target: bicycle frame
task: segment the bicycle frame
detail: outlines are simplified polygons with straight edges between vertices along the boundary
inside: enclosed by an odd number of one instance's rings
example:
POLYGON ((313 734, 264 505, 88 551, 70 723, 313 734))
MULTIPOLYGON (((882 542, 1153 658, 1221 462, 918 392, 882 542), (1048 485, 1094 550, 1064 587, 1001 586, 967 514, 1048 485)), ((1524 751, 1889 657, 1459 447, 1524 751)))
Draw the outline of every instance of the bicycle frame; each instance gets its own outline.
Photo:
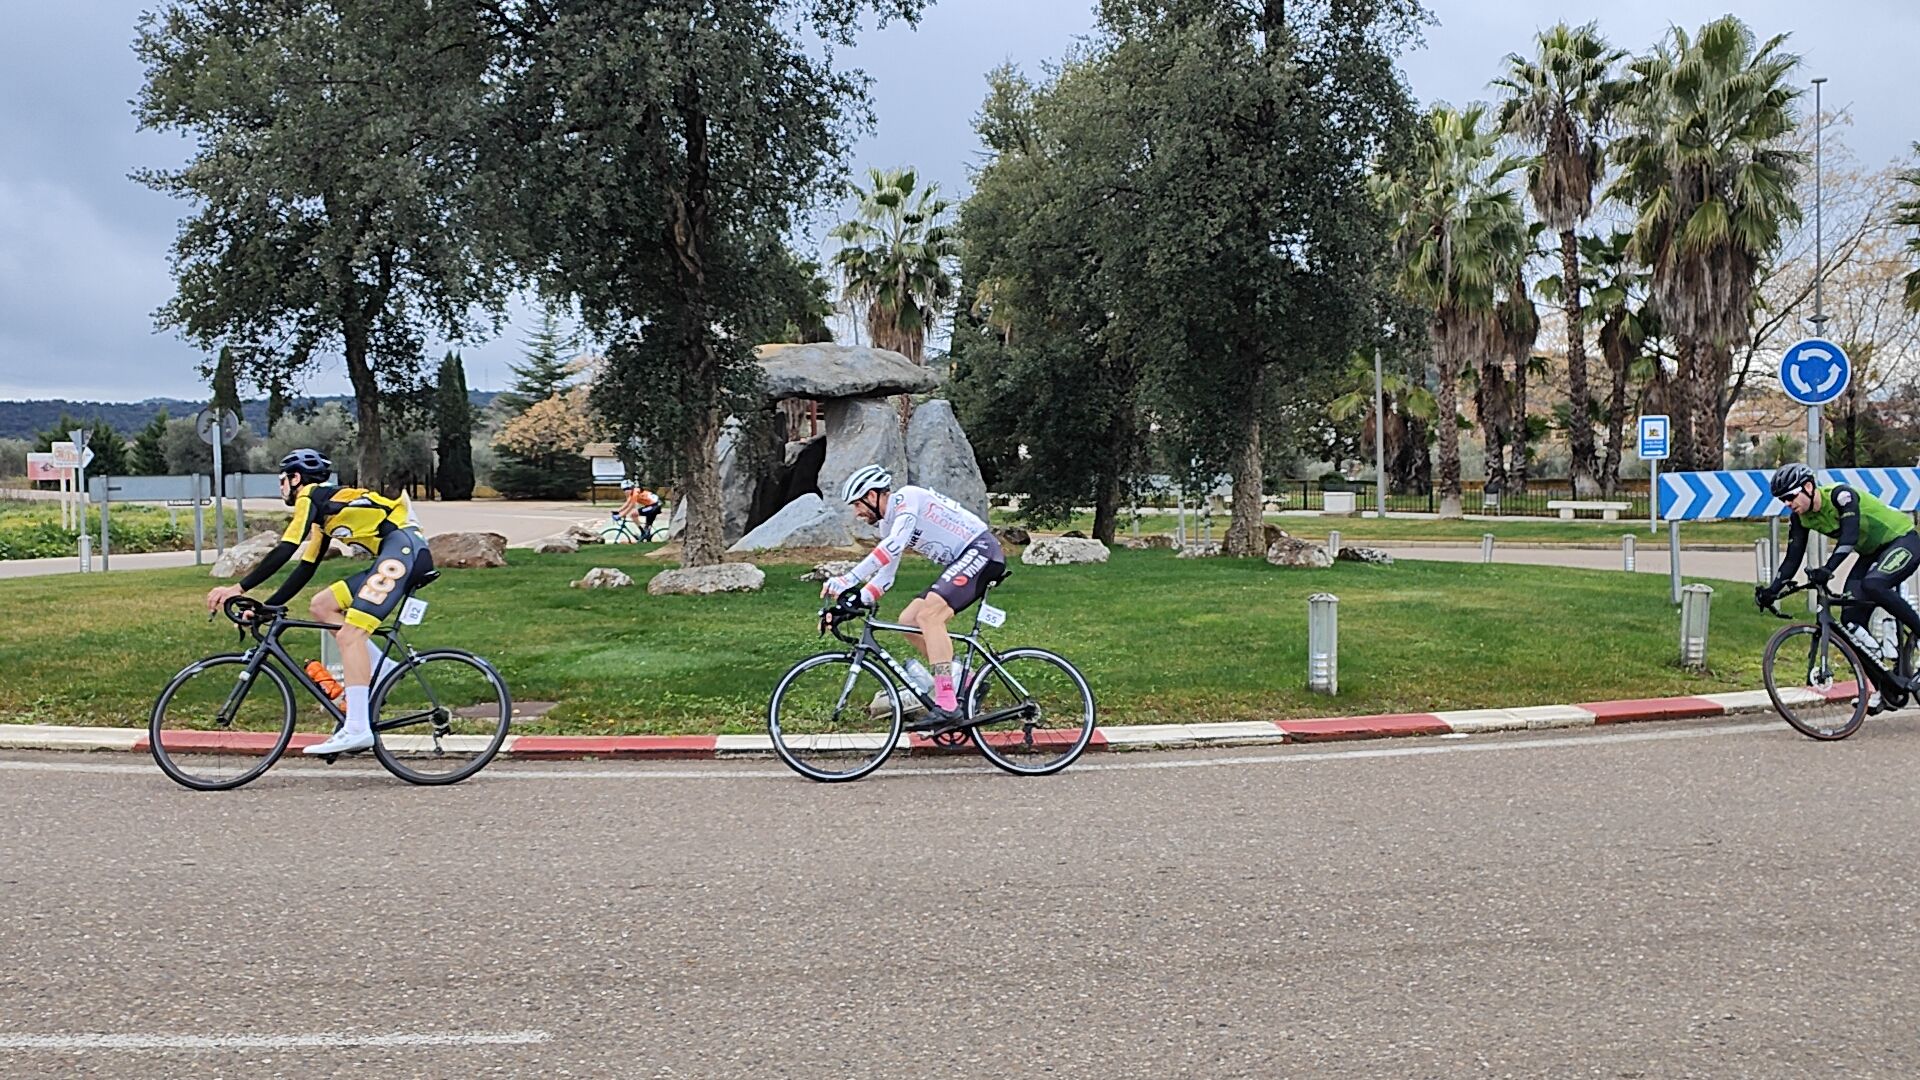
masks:
MULTIPOLYGON (((345 714, 281 644, 280 635, 287 629, 315 629, 330 632, 340 629, 340 625, 290 619, 280 615, 264 628, 252 627, 256 644, 246 652, 247 662, 222 710, 223 723, 229 723, 241 697, 250 686, 261 668, 270 658, 278 661, 283 674, 291 675, 295 684, 306 690, 331 715, 336 728, 345 723, 345 714)), ((401 639, 397 628, 383 627, 372 634, 383 641, 383 654, 391 665, 397 666, 414 656, 413 650, 401 639), (396 645, 405 654, 402 658, 394 655, 396 645)), ((404 719, 371 724, 374 730, 383 731, 412 724, 414 720, 404 719)))
MULTIPOLYGON (((877 655, 900 685, 928 709, 936 708, 935 699, 915 686, 905 667, 876 640, 875 630, 923 636, 921 628, 908 624, 885 621, 869 616, 864 620, 861 634, 857 641, 841 637, 853 644, 856 660, 871 655, 877 655)), ((1005 669, 991 647, 979 633, 980 611, 977 603, 974 623, 970 631, 964 633, 948 632, 954 642, 965 642, 968 647, 964 660, 973 671, 975 680, 981 678, 989 668, 1005 680, 1015 693, 1023 697, 1031 696, 1024 686, 1005 669), (984 661, 985 667, 973 667, 976 656, 984 661)), ((1022 703, 972 719, 977 723, 990 723, 1019 714, 1026 706, 1022 703)))
MULTIPOLYGON (((1889 678, 1895 686, 1904 688, 1914 672, 1916 642, 1912 631, 1896 618, 1896 657, 1893 672, 1882 666, 1879 649, 1863 652, 1855 646, 1853 650, 1876 686, 1884 688, 1889 678)), ((1796 593, 1811 590, 1816 592, 1817 603, 1814 613, 1814 622, 1826 636, 1846 639, 1851 646, 1851 638, 1841 628, 1843 619, 1835 615, 1834 611, 1858 603, 1859 599, 1835 594, 1825 586, 1807 583, 1798 585, 1777 597, 1769 610, 1783 618, 1791 618, 1778 610, 1779 601, 1796 593)))

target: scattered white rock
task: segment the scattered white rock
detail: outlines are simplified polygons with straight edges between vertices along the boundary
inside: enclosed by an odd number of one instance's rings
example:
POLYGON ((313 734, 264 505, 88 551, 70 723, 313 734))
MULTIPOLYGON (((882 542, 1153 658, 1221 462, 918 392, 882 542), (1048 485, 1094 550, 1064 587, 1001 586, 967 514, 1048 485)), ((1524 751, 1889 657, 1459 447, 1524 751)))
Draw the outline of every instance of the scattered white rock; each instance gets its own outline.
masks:
POLYGON ((596 567, 589 570, 584 577, 570 583, 571 587, 584 589, 621 588, 632 586, 634 583, 630 576, 615 568, 603 567, 596 567))
POLYGON ((765 580, 765 573, 751 563, 723 563, 716 565, 673 569, 660 573, 650 580, 647 591, 652 595, 707 595, 720 592, 748 592, 761 590, 765 580))
POLYGON ((1036 540, 1026 547, 1021 556, 1021 561, 1028 565, 1061 565, 1106 563, 1109 556, 1108 548, 1099 541, 1091 538, 1061 537, 1050 537, 1036 540))

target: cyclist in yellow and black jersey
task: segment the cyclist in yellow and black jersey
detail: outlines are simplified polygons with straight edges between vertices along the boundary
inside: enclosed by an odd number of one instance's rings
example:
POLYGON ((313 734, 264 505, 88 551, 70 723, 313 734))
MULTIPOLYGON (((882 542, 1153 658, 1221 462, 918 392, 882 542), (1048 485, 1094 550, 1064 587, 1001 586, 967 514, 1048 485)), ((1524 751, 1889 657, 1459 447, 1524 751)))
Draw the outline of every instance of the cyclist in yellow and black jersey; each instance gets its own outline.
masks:
POLYGON ((269 580, 283 565, 297 557, 296 567, 266 603, 284 605, 308 583, 334 539, 374 556, 374 564, 315 594, 308 608, 316 621, 341 624, 335 635, 343 659, 347 717, 345 726, 331 738, 304 751, 309 754, 334 754, 369 748, 373 742, 367 703, 372 673, 379 649, 369 636, 394 612, 412 584, 431 570, 433 563, 423 536, 412 522, 409 503, 365 489, 329 485, 332 463, 315 449, 298 449, 281 460, 281 495, 294 511, 292 521, 278 544, 236 585, 218 586, 207 594, 209 610, 269 580))

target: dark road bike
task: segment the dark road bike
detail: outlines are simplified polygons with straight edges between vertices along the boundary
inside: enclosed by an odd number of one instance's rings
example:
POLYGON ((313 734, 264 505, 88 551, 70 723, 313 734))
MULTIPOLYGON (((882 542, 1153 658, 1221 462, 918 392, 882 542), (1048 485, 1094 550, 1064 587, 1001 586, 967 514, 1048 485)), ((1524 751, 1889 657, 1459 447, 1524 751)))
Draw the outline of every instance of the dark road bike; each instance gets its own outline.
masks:
POLYGON ((1783 619, 1794 618, 1778 608, 1780 600, 1811 589, 1817 594, 1813 621, 1787 626, 1775 633, 1764 648, 1763 671, 1766 689, 1777 711, 1800 733, 1821 741, 1841 740, 1856 732, 1869 713, 1904 708, 1914 691, 1915 645, 1912 633, 1898 621, 1896 657, 1891 671, 1884 667, 1878 649, 1864 651, 1851 639, 1834 611, 1856 601, 1833 593, 1823 585, 1799 584, 1778 595, 1765 609, 1783 619), (1881 698, 1878 709, 1872 708, 1871 695, 1877 688, 1881 698))
MULTIPOLYGON (((186 666, 163 689, 151 711, 147 743, 164 773, 183 786, 204 791, 235 789, 263 775, 293 744, 311 745, 344 725, 345 714, 288 650, 281 638, 289 630, 335 631, 336 625, 287 618, 287 610, 238 595, 225 602, 224 613, 254 644, 242 652, 215 655, 186 666)), ((415 649, 404 642, 398 622, 373 633, 384 654, 373 675, 369 704, 375 741, 371 751, 386 769, 411 784, 432 785, 454 784, 479 772, 501 750, 512 719, 511 699, 505 681, 487 661, 465 650, 450 648, 415 649)), ((434 579, 430 572, 413 590, 434 579)))

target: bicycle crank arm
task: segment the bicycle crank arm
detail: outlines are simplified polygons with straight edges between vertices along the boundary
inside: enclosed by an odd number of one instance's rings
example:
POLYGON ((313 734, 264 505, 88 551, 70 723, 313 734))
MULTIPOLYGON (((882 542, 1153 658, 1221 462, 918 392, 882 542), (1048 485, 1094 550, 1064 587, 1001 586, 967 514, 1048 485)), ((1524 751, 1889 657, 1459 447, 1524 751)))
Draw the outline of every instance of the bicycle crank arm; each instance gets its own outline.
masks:
POLYGON ((1030 702, 1024 702, 1001 708, 969 719, 967 727, 982 727, 1016 719, 1031 719, 1037 712, 1037 707, 1030 702))

